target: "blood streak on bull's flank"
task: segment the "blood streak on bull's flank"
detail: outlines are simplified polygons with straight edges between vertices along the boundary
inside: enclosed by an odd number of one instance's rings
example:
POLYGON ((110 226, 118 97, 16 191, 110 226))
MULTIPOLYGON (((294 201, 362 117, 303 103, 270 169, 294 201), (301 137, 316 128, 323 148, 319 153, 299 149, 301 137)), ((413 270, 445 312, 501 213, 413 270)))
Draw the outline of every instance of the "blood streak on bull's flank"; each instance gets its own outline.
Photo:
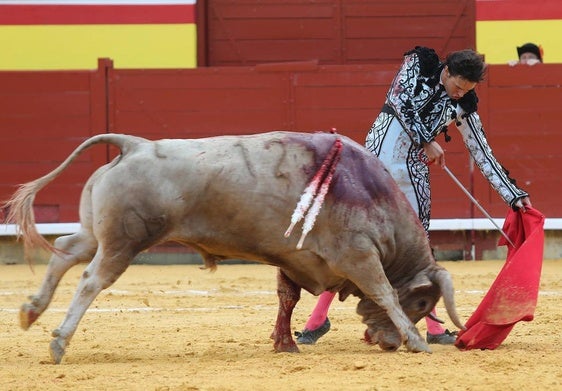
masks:
POLYGON ((107 57, 113 59, 115 66, 123 68, 196 68, 196 48, 195 0, 40 0, 34 1, 4 1, 0 3, 0 42, 3 52, 0 58, 0 69, 31 70, 56 69, 96 69, 98 58, 107 57))

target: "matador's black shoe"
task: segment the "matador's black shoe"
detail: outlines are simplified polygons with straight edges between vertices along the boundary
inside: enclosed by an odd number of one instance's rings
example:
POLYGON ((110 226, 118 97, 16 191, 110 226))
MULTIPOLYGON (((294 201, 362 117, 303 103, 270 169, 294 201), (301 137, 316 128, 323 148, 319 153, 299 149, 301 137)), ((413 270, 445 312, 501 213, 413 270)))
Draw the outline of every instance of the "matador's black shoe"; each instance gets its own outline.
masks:
POLYGON ((454 344, 456 340, 458 332, 454 331, 455 332, 450 332, 447 328, 444 333, 438 334, 433 334, 427 333, 426 338, 428 344, 441 344, 443 345, 454 344))
POLYGON ((326 320, 321 326, 314 330, 309 330, 305 328, 302 332, 295 331, 296 340, 297 344, 303 344, 314 345, 321 336, 325 335, 329 331, 331 326, 330 322, 327 317, 326 320))

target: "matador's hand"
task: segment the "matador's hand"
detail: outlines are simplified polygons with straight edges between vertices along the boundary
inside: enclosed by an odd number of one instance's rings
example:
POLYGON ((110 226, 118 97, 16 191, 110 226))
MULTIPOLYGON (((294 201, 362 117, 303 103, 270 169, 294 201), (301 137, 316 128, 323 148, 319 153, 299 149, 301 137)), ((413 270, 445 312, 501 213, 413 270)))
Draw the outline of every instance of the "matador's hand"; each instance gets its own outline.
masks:
POLYGON ((437 163, 441 167, 445 167, 445 155, 444 151, 440 145, 435 141, 430 141, 432 142, 422 144, 423 149, 426 156, 428 160, 428 164, 437 163))
POLYGON ((522 210, 524 212, 526 211, 527 207, 532 207, 532 205, 529 197, 527 196, 522 198, 521 198, 515 202, 514 207, 515 207, 522 210))

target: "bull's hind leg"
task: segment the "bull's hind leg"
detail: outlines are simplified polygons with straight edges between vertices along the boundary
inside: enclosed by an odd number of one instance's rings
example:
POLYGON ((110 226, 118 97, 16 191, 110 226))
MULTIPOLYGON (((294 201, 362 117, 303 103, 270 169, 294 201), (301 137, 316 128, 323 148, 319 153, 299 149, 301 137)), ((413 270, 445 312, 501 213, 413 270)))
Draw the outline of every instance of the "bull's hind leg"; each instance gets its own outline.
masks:
POLYGON ((97 245, 95 238, 89 233, 82 230, 77 233, 70 235, 57 238, 54 243, 54 247, 61 251, 57 254, 53 254, 50 258, 44 279, 40 288, 36 294, 29 297, 30 302, 22 305, 20 309, 20 326, 24 329, 28 329, 46 309, 50 303, 56 288, 64 274, 73 266, 81 262, 87 262, 91 260, 95 253, 97 245))
POLYGON ((92 261, 86 268, 83 273, 64 320, 58 328, 53 331, 52 335, 54 338, 50 344, 50 352, 52 360, 55 364, 59 364, 65 352, 65 350, 76 330, 79 323, 89 306, 102 290, 112 285, 127 268, 132 261, 134 257, 138 252, 125 248, 106 250, 102 249, 104 244, 100 243, 97 251, 92 261))
POLYGON ((279 300, 279 308, 276 323, 271 337, 274 341, 274 348, 276 352, 300 352, 291 334, 291 319, 294 308, 300 299, 301 288, 286 276, 280 268, 277 275, 277 292, 279 300))

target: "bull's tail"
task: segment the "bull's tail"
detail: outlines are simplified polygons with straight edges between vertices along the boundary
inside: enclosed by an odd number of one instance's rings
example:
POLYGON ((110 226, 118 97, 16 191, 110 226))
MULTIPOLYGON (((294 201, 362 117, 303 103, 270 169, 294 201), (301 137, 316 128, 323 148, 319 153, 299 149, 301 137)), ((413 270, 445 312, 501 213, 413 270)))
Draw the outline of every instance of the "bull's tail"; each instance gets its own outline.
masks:
POLYGON ((38 233, 35 223, 35 218, 33 210, 33 204, 37 193, 43 188, 57 177, 85 150, 96 144, 110 144, 115 146, 120 149, 122 154, 126 154, 132 147, 147 140, 138 137, 119 134, 100 134, 92 137, 86 140, 79 146, 55 169, 42 177, 30 182, 20 185, 18 189, 11 198, 4 204, 3 208, 9 212, 6 218, 7 223, 12 222, 16 224, 17 228, 17 239, 23 238, 24 249, 24 253, 27 257, 29 250, 35 247, 39 247, 55 253, 56 250, 43 236, 38 233))
POLYGON ((289 237, 294 227, 300 220, 304 218, 302 233, 296 248, 301 249, 305 238, 308 233, 313 227, 317 216, 322 206, 330 185, 337 165, 340 159, 343 145, 340 138, 337 136, 328 154, 324 160, 321 166, 304 191, 294 211, 291 219, 291 223, 285 233, 285 237, 289 237))

